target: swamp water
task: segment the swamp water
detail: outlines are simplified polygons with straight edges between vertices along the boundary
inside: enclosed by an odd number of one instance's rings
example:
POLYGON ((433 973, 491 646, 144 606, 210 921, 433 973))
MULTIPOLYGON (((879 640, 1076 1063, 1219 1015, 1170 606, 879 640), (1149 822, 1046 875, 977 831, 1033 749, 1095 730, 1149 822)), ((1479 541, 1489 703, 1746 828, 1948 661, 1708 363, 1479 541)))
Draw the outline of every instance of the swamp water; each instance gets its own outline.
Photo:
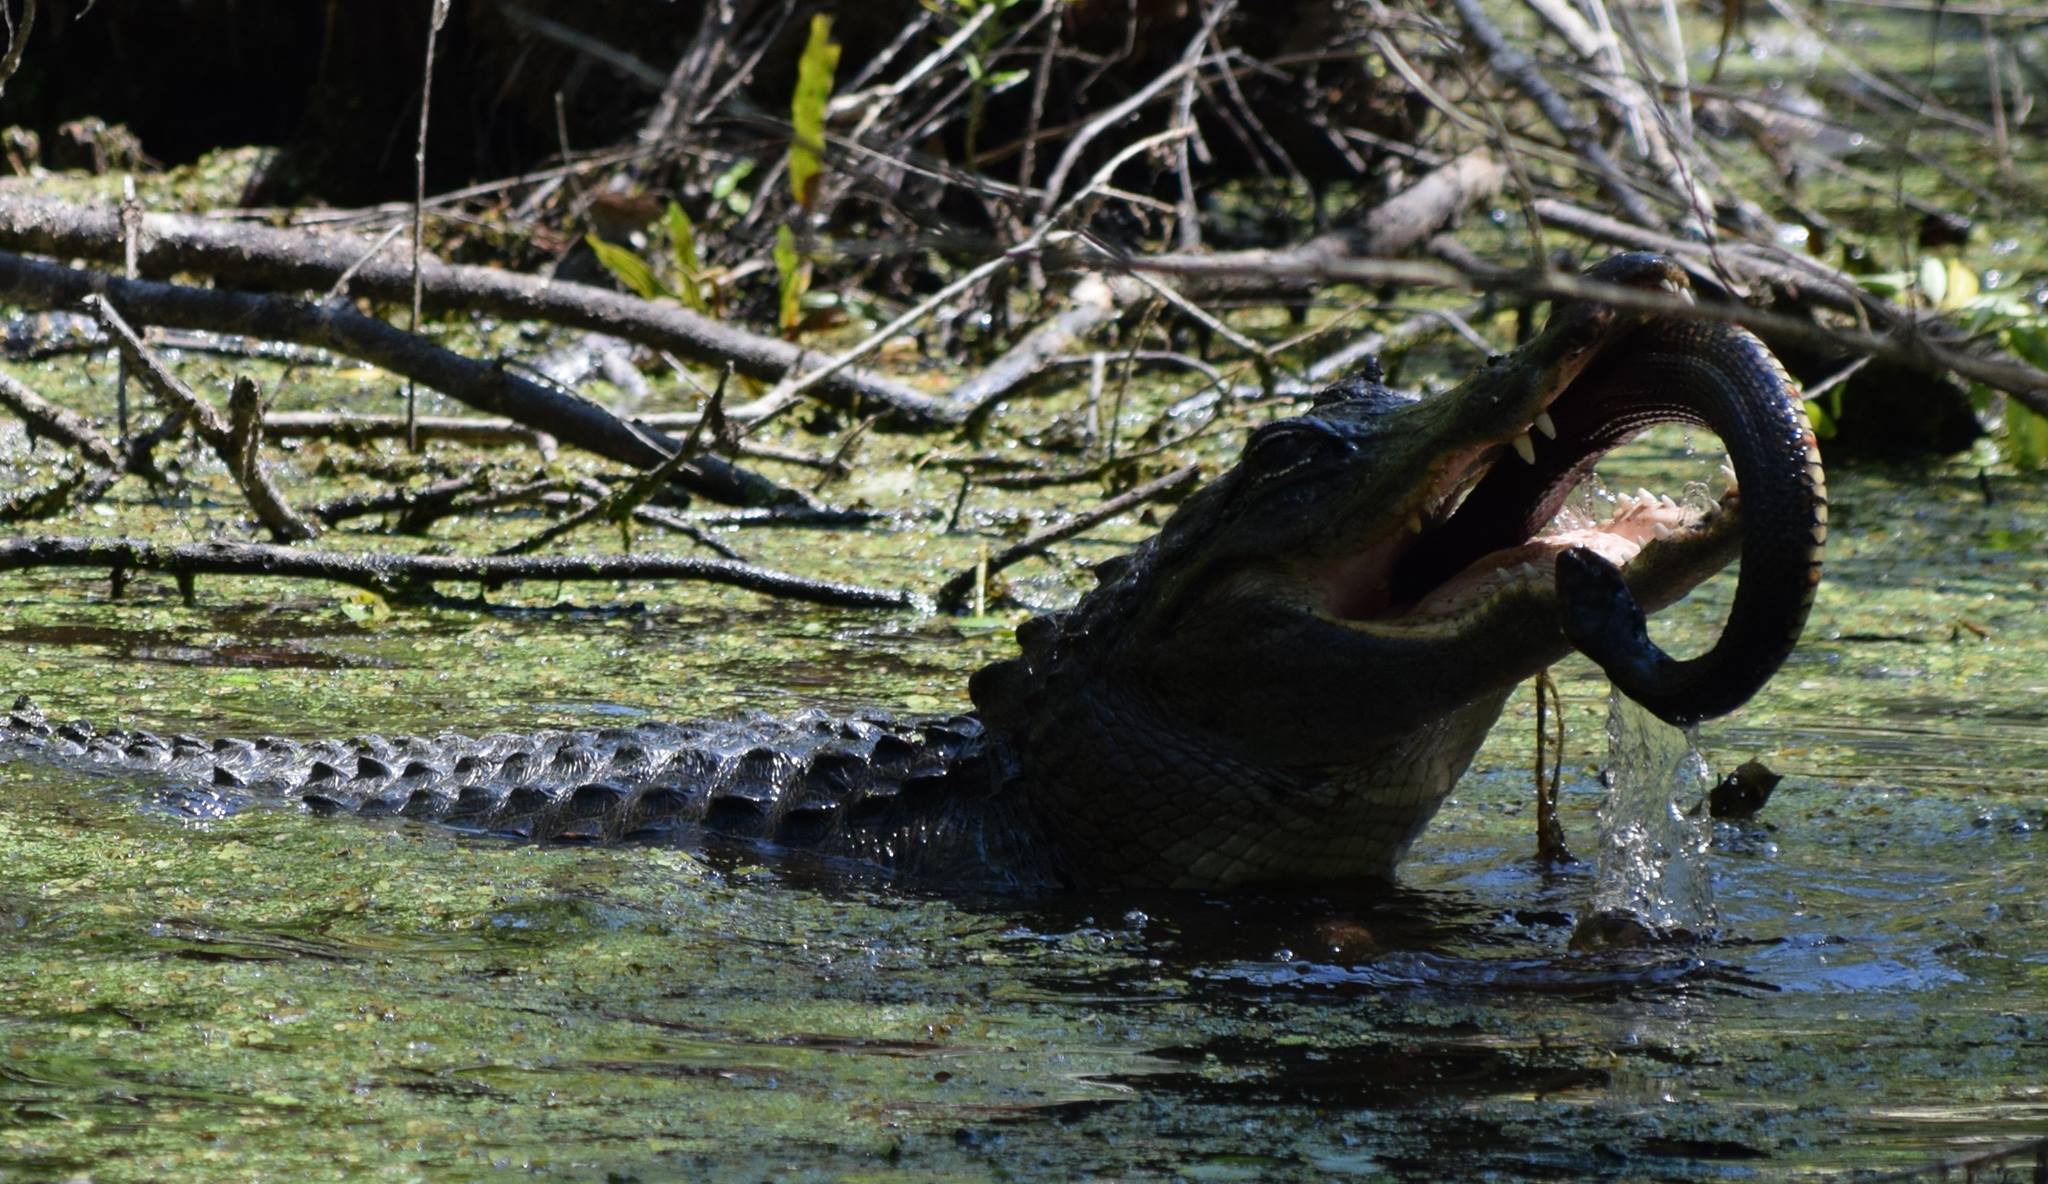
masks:
MULTIPOLYGON (((1598 883, 1590 868, 1547 877, 1533 866, 1532 703, 1519 698, 1393 888, 1315 896, 977 900, 909 893, 800 861, 674 850, 523 847, 259 807, 209 821, 181 816, 151 783, 0 761, 0 1181, 311 1179, 1781 1179, 1907 1168, 2048 1135, 2048 485, 1994 477, 1989 505, 1971 469, 1904 481, 1838 470, 1829 572, 1806 642, 1755 704, 1700 733, 1716 774, 1754 756, 1788 777, 1757 821, 1712 827, 1713 937, 1699 946, 1576 954, 1568 942, 1598 883)), ((957 705, 965 672, 1007 649, 1007 630, 810 611, 682 590, 640 614, 401 612, 369 625, 332 589, 202 581, 197 609, 148 580, 118 606, 74 572, 0 579, 0 684, 34 691, 52 714, 219 733, 467 730, 874 703, 928 711, 957 705)), ((1559 669, 1569 714, 1563 821, 1580 855, 1594 853, 1606 708, 1596 673, 1577 661, 1559 669)), ((1723 578, 1661 640, 1693 653, 1726 605, 1723 578)), ((944 565, 917 556, 874 560, 877 582, 924 580, 944 565)), ((760 560, 804 569, 822 536, 793 533, 760 560)), ((2029 1156, 1999 1170, 2029 1179, 2029 1156)))

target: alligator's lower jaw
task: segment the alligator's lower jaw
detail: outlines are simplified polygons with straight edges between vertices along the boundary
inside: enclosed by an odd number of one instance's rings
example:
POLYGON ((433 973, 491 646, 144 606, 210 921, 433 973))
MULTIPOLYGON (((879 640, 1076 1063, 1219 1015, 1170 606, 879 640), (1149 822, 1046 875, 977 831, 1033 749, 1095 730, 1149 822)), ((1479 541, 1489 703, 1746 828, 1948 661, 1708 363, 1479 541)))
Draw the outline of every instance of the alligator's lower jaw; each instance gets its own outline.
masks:
POLYGON ((1478 611, 1500 594, 1528 589, 1549 589, 1554 585, 1556 558, 1565 551, 1580 547, 1594 552, 1623 571, 1650 545, 1669 539, 1674 547, 1696 541, 1729 519, 1719 506, 1707 511, 1643 491, 1620 497, 1614 513, 1601 523, 1583 524, 1569 521, 1570 513, 1561 514, 1544 533, 1520 545, 1486 554, 1421 598, 1405 616, 1420 622, 1459 617, 1478 611))

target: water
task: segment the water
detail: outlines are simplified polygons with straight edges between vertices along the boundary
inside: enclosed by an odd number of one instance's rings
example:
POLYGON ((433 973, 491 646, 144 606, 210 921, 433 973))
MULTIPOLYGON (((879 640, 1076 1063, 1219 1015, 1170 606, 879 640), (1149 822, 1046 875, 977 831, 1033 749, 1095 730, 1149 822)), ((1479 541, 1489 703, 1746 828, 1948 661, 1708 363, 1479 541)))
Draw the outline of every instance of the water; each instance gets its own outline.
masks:
MULTIPOLYGON (((1907 479, 1831 473, 1841 520, 1807 642, 1754 705, 1700 730, 1698 751, 1716 774, 1755 756, 1788 778, 1758 819, 1709 827, 1714 920, 1694 943, 1574 950, 1571 938, 1605 881, 1587 868, 1553 876, 1534 863, 1530 701, 1518 699, 1393 889, 1363 885, 1307 895, 990 900, 905 892, 828 869, 667 849, 532 849, 262 808, 199 822, 170 809, 159 784, 0 764, 0 1180, 433 1179, 1786 1179, 1908 1168, 2048 1135, 2048 631, 2048 488, 2002 478, 1986 506, 1971 470, 1907 479)), ((0 581, 5 682, 34 687, 54 712, 214 732, 530 726, 870 701, 933 711, 956 705, 963 673, 1008 645, 989 631, 634 589, 652 610, 520 617, 401 611, 373 628, 351 621, 331 592, 202 581, 196 609, 146 580, 119 606, 73 573, 0 581)), ((1560 667, 1569 730, 1561 817, 1577 849, 1596 850, 1609 710, 1597 670, 1560 667)), ((1726 605, 1721 584, 1655 629, 1673 653, 1696 653, 1726 605)), ((903 577, 900 538, 833 537, 881 583, 903 577)), ((804 567, 822 536, 792 532, 759 540, 758 560, 804 567)))

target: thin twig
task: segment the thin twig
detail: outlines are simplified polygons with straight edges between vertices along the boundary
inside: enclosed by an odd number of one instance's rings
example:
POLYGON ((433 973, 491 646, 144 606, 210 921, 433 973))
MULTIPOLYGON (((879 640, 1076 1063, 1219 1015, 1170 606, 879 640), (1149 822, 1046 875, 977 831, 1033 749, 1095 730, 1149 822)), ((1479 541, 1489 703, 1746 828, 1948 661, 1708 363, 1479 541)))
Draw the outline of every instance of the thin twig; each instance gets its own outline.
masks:
MULTIPOLYGON (((4 95, 6 85, 18 69, 37 13, 38 0, 24 0, 22 17, 18 26, 9 21, 9 40, 4 58, 0 58, 0 95, 4 95)), ((0 3, 0 11, 11 11, 5 9, 4 3, 0 3)))
MULTIPOLYGON (((608 491, 577 512, 526 539, 517 541, 498 550, 493 554, 504 556, 532 553, 594 519, 607 518, 622 525, 630 520, 635 511, 669 481, 681 466, 698 453, 706 426, 718 422, 720 407, 731 373, 729 368, 713 393, 703 416, 680 447, 656 467, 639 473, 628 483, 608 491)), ((630 551, 629 533, 625 540, 630 551)))
MULTIPOLYGON (((417 333, 422 311, 422 271, 421 264, 425 191, 426 156, 435 54, 438 36, 449 13, 450 0, 430 0, 430 21, 426 41, 418 131, 415 154, 415 188, 411 224, 411 300, 408 332, 417 333)), ((408 377, 406 389, 407 450, 418 453, 419 445, 416 424, 416 384, 408 377)))
POLYGON ((1594 171, 1608 197, 1633 221, 1649 227, 1660 223, 1598 139, 1593 129, 1579 118, 1548 83, 1527 54, 1512 47, 1475 0, 1451 0, 1468 30, 1484 51, 1492 68, 1529 98, 1594 171))
POLYGON ((1164 71, 1124 100, 1094 116, 1070 137, 1065 148, 1048 176, 1038 207, 1038 225, 1043 228, 1054 221, 1054 206, 1060 199, 1068 174, 1080 160, 1088 145, 1106 130, 1118 124, 1186 74, 1193 72, 1202 60, 1204 47, 1215 28, 1234 6, 1233 0, 1219 0, 1208 12, 1200 29, 1188 43, 1175 65, 1164 71))

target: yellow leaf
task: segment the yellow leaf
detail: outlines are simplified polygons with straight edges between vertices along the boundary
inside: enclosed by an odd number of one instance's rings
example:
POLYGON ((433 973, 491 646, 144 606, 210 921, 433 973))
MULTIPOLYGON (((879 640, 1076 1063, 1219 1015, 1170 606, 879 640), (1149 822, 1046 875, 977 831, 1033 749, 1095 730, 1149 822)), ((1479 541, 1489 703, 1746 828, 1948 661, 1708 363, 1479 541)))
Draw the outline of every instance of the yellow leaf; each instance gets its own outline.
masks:
POLYGON ((586 241, 606 269, 626 287, 644 299, 652 299, 670 294, 654 275, 650 267, 629 249, 607 242, 591 232, 586 235, 586 241))
POLYGON ((824 121, 841 47, 829 40, 831 20, 828 14, 813 15, 808 40, 799 62, 798 79, 792 101, 793 134, 788 159, 788 171, 792 195, 807 210, 814 201, 816 181, 823 169, 824 121))
POLYGON ((1980 295, 1981 286, 1976 272, 1955 258, 1945 260, 1945 290, 1938 307, 1943 311, 1955 311, 1963 308, 1980 295))
POLYGON ((778 227, 773 256, 779 279, 779 307, 778 324, 785 336, 793 338, 802 318, 801 303, 810 281, 810 267, 797 248, 793 232, 786 223, 778 227))

